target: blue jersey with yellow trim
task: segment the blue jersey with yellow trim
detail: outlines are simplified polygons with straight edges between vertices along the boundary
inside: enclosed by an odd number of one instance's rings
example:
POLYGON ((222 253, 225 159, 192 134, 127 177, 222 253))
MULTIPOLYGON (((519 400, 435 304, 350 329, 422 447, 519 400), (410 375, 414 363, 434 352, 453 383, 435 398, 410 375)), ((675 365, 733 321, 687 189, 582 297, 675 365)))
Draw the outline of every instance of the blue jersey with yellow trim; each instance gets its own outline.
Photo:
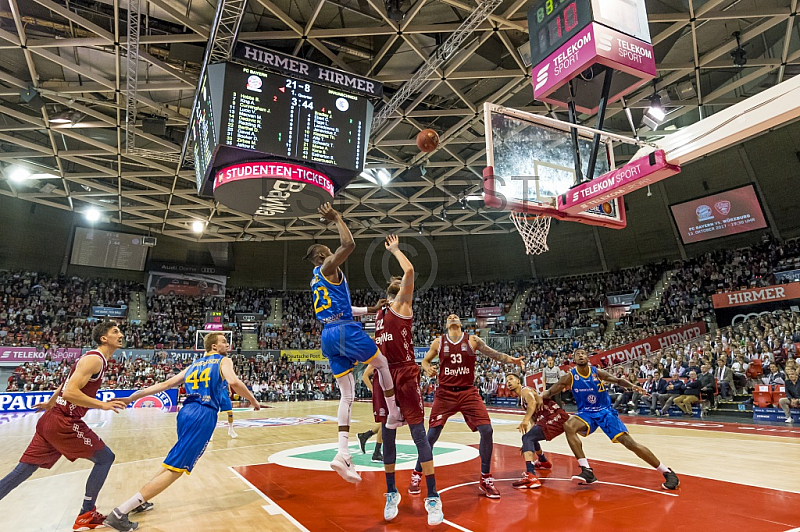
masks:
POLYGON ((318 320, 326 325, 336 322, 352 322, 353 318, 349 288, 343 272, 339 269, 340 283, 334 283, 325 278, 321 271, 321 266, 316 266, 313 271, 314 276, 310 282, 313 298, 314 311, 318 320))
POLYGON ((194 402, 209 406, 219 411, 228 393, 228 385, 221 373, 220 363, 224 357, 219 354, 208 354, 195 360, 187 369, 185 375, 185 388, 187 396, 183 405, 194 402))
POLYGON ((593 412, 597 412, 611 407, 611 402, 604 383, 598 378, 596 368, 590 366, 590 372, 587 377, 581 376, 576 366, 570 369, 572 376, 572 386, 571 390, 579 411, 593 412))

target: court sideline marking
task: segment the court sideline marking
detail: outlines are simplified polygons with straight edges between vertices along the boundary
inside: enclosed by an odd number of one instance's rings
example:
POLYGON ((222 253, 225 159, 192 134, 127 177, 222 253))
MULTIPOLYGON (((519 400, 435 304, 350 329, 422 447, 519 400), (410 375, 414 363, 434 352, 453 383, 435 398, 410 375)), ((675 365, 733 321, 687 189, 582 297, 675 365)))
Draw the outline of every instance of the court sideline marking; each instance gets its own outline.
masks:
MULTIPOLYGON (((678 497, 678 494, 669 493, 664 491, 659 491, 637 486, 603 481, 597 481, 592 484, 602 484, 623 487, 645 491, 661 495, 676 497, 678 497)), ((474 485, 479 483, 479 481, 473 481, 444 488, 438 491, 441 493, 454 489, 470 485, 474 485)), ((539 481, 567 481, 572 482, 572 478, 564 478, 540 477, 539 481)), ((516 481, 520 478, 514 478, 510 479, 495 479, 494 482, 512 481, 516 481)))

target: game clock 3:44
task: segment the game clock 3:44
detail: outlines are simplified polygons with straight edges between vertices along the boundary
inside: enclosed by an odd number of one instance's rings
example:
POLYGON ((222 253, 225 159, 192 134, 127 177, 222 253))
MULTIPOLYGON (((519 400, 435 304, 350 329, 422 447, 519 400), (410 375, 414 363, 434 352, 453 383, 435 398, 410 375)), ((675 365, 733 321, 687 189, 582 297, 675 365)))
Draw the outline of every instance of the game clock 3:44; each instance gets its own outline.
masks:
POLYGON ((539 0, 528 12, 529 33, 530 37, 532 63, 535 67, 564 44, 592 21, 592 11, 591 0, 539 0))

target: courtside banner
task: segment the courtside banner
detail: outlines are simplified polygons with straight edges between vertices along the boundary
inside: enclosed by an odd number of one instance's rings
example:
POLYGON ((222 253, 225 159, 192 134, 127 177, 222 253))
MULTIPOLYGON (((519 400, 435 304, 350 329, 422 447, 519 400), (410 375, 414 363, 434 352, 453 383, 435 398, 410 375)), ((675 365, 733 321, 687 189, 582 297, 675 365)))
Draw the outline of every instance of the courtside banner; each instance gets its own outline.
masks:
POLYGON ((285 357, 289 361, 293 362, 314 361, 326 360, 321 350, 281 350, 281 358, 285 357))
MULTIPOLYGON (((697 322, 635 342, 597 353, 590 357, 590 364, 602 368, 631 361, 676 344, 682 344, 700 337, 708 331, 705 322, 697 322)), ((543 375, 541 371, 525 377, 526 386, 533 387, 542 392, 544 386, 543 375)), ((563 365, 559 367, 565 371, 569 370, 570 365, 563 365)))
MULTIPOLYGON (((39 392, 22 392, 0 393, 0 413, 11 412, 29 412, 34 411, 34 405, 49 400, 54 391, 41 391, 39 392)), ((177 406, 177 389, 171 389, 164 392, 144 397, 128 405, 128 408, 156 408, 171 409, 177 406)), ((134 394, 138 390, 123 390, 99 390, 95 398, 102 401, 118 398, 126 398, 134 394)))
POLYGON ((795 283, 784 284, 716 294, 712 296, 713 305, 715 309, 725 308, 749 305, 757 305, 777 301, 796 299, 800 299, 800 282, 793 282, 795 283))

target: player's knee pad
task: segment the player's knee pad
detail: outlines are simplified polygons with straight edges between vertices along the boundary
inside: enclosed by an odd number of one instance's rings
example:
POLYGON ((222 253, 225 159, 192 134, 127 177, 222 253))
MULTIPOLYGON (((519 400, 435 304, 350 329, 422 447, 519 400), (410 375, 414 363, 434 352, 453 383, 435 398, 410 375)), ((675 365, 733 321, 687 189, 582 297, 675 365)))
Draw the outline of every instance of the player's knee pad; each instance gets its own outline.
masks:
POLYGON ((107 445, 104 448, 96 452, 92 457, 91 461, 98 465, 106 465, 110 466, 115 460, 115 455, 107 445))
POLYGON ((493 427, 489 424, 483 424, 485 425, 480 425, 476 428, 480 434, 481 438, 486 438, 491 439, 493 434, 493 427))
POLYGON ((340 390, 340 401, 350 405, 354 402, 355 394, 355 385, 352 372, 336 379, 338 385, 340 390))
POLYGON ((382 427, 383 449, 383 464, 394 464, 396 461, 396 446, 395 442, 396 438, 396 429, 388 429, 384 424, 382 427))
POLYGON ((428 462, 433 460, 432 449, 425 432, 423 424, 414 424, 409 426, 412 438, 417 448, 420 463, 428 462))

